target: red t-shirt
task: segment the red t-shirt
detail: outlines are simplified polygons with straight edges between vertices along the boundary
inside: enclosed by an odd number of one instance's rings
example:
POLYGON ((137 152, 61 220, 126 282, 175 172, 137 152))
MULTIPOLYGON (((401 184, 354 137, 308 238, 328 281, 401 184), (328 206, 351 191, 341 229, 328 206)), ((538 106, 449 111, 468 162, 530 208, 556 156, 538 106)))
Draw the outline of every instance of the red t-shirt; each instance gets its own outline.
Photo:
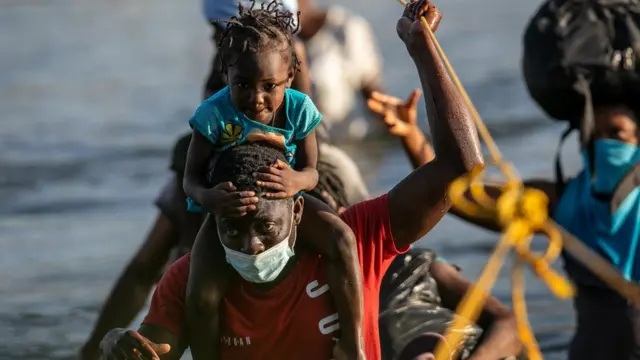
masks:
MULTIPOLYGON (((332 351, 339 328, 338 316, 328 289, 323 261, 318 255, 304 254, 284 281, 268 292, 259 291, 251 284, 239 277, 232 282, 222 306, 221 341, 222 359, 288 359, 327 360, 332 359, 332 351)), ((381 359, 378 325, 379 297, 381 280, 394 257, 408 249, 396 249, 390 226, 387 194, 375 199, 360 203, 347 210, 340 216, 352 229, 356 237, 363 282, 364 308, 364 318, 363 327, 367 359, 372 360, 381 359)), ((190 256, 186 255, 173 264, 165 274, 153 294, 150 310, 143 323, 162 327, 179 336, 183 335, 185 316, 185 297, 190 261, 190 256)))

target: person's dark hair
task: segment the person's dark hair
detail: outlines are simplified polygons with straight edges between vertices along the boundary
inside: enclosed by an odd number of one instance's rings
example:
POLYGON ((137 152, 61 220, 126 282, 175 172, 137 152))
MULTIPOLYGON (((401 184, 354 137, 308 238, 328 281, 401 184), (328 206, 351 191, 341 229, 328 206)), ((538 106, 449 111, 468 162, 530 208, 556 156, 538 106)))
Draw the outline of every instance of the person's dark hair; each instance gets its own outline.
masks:
POLYGON ((222 72, 226 73, 228 67, 233 65, 234 59, 239 58, 240 54, 247 51, 256 53, 260 51, 269 50, 288 51, 291 62, 291 68, 298 71, 300 63, 297 58, 293 41, 293 34, 299 29, 299 13, 295 14, 282 9, 279 2, 274 0, 265 6, 264 2, 258 9, 254 0, 249 8, 239 4, 239 14, 228 20, 216 20, 217 23, 227 23, 218 43, 218 47, 221 54, 222 72))
MULTIPOLYGON (((336 172, 336 167, 331 164, 319 160, 317 166, 319 177, 318 183, 315 188, 308 193, 308 194, 317 198, 324 202, 328 202, 323 193, 324 192, 333 198, 338 208, 342 207, 346 208, 351 205, 347 199, 347 197, 342 180, 339 177, 336 172)), ((339 209, 333 209, 337 211, 339 209)))
POLYGON ((253 174, 261 167, 271 165, 278 160, 287 161, 282 151, 266 144, 262 143, 245 143, 240 145, 232 147, 222 152, 209 170, 208 182, 210 186, 214 186, 223 182, 231 181, 238 190, 254 191, 259 195, 264 193, 274 191, 256 185, 256 178, 253 174))

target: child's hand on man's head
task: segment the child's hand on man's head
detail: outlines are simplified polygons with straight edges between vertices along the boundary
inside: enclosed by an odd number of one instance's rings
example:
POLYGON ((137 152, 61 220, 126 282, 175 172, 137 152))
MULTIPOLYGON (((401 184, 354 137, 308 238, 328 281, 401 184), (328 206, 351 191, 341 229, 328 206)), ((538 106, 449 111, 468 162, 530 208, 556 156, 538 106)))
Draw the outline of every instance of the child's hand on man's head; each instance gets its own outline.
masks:
POLYGON ((247 212, 252 211, 256 209, 255 205, 259 200, 254 191, 237 191, 236 187, 230 182, 223 182, 210 189, 205 190, 202 197, 204 203, 201 205, 208 209, 211 209, 218 214, 223 214, 226 216, 238 217, 246 215, 247 212))
POLYGON ((265 197, 273 199, 281 199, 291 197, 303 189, 304 180, 302 178, 304 174, 293 169, 285 162, 279 159, 275 164, 260 168, 259 172, 255 174, 258 180, 257 185, 268 189, 275 190, 275 192, 267 193, 266 192, 265 197))

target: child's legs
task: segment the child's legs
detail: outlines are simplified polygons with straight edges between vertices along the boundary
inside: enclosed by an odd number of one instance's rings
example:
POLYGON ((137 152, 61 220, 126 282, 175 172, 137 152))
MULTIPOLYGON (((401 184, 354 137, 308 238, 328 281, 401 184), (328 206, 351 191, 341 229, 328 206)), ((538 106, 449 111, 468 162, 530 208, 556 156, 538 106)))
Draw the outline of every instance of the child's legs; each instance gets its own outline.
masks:
POLYGON ((225 258, 224 250, 218 237, 215 220, 212 215, 208 215, 200 228, 195 239, 191 253, 189 281, 187 289, 187 295, 197 293, 197 294, 211 296, 219 301, 221 295, 217 289, 220 284, 220 280, 224 280, 227 276, 221 276, 228 268, 225 258), (216 289, 209 287, 200 287, 200 285, 210 285, 216 285, 216 289))
POLYGON ((190 272, 188 282, 186 300, 188 329, 192 353, 195 359, 211 359, 216 353, 219 341, 214 340, 219 336, 218 323, 218 312, 223 293, 226 286, 229 273, 229 269, 226 263, 223 249, 218 238, 216 225, 213 216, 209 215, 204 222, 196 238, 191 254, 190 272))
POLYGON ((358 255, 357 246, 354 234, 347 224, 342 221, 328 206, 312 196, 303 195, 305 200, 305 208, 299 228, 298 241, 302 240, 312 249, 319 252, 326 260, 327 272, 327 281, 336 305, 340 320, 342 336, 350 341, 360 341, 363 309, 361 272, 358 255))

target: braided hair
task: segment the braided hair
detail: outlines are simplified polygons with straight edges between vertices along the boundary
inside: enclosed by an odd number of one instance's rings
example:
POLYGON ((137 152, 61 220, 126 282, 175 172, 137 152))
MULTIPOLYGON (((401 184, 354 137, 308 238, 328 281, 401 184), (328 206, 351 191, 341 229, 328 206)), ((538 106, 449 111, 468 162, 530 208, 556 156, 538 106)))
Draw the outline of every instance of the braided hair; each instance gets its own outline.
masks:
POLYGON ((300 63, 297 58, 293 41, 293 34, 299 30, 299 12, 295 15, 289 11, 283 9, 278 1, 274 0, 266 5, 264 3, 257 9, 255 0, 253 0, 250 7, 244 7, 240 2, 238 15, 228 20, 218 20, 214 21, 227 24, 218 43, 218 47, 221 54, 222 72, 226 73, 228 67, 233 65, 242 52, 250 52, 255 54, 261 51, 272 51, 276 50, 289 52, 290 67, 298 72, 300 63))

